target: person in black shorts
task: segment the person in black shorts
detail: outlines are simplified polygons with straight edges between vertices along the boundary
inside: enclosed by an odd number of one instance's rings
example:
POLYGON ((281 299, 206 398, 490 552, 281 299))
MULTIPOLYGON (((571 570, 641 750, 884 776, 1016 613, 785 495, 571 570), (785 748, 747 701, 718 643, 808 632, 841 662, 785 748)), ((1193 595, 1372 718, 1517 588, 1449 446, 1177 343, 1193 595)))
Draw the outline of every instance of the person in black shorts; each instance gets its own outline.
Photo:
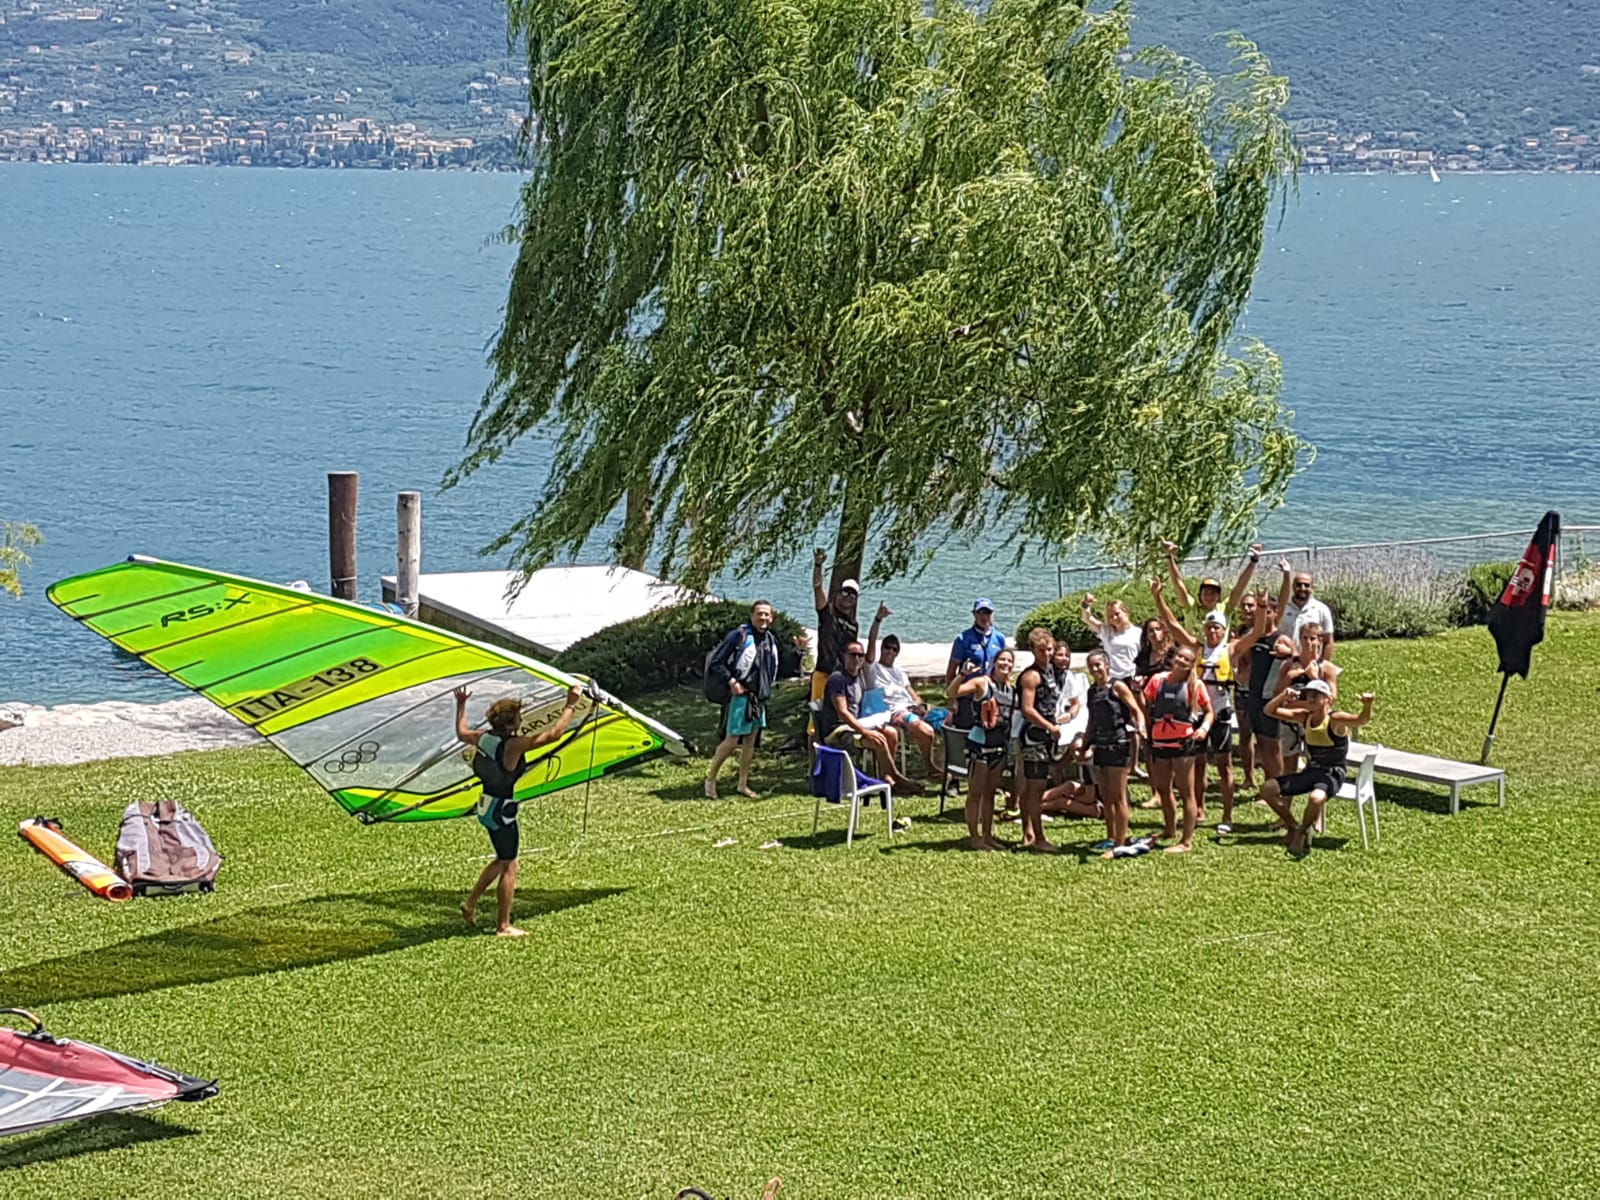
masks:
POLYGON ((1024 849, 1052 854, 1059 849, 1045 837, 1042 822, 1042 798, 1047 788, 1050 769, 1059 748, 1061 730, 1054 720, 1057 700, 1051 662, 1054 651, 1054 639, 1050 630, 1041 626, 1030 631, 1028 642, 1034 658, 1020 675, 1018 685, 1018 705, 1021 718, 1019 744, 1019 805, 1022 817, 1024 849))
POLYGON ((1375 693, 1362 693, 1360 713, 1334 712, 1332 690, 1326 682, 1313 678, 1297 689, 1276 695, 1266 706, 1268 714, 1281 722, 1301 726, 1309 762, 1303 769, 1267 781, 1261 797, 1288 825, 1287 847, 1294 857, 1303 857, 1311 847, 1310 834, 1320 820, 1327 800, 1338 792, 1344 781, 1351 732, 1370 722, 1375 693), (1304 817, 1296 824, 1291 799, 1301 794, 1308 797, 1304 817))
POLYGON ((1130 725, 1141 739, 1145 736, 1143 712, 1135 694, 1125 681, 1111 679, 1108 655, 1098 650, 1090 653, 1086 661, 1092 682, 1087 694, 1088 723, 1084 736, 1083 756, 1092 758, 1095 790, 1107 828, 1107 839, 1096 847, 1107 855, 1115 855, 1118 849, 1129 845, 1129 809, 1128 782, 1133 743, 1129 735, 1130 725))
POLYGON ((531 749, 555 742, 566 733, 583 691, 574 683, 567 692, 565 704, 554 724, 528 737, 517 734, 522 722, 521 700, 510 698, 499 699, 490 706, 486 716, 488 731, 471 729, 466 720, 466 703, 471 694, 465 686, 456 689, 456 737, 475 749, 471 767, 482 783, 483 795, 478 807, 478 819, 488 832, 496 857, 485 869, 459 908, 468 925, 476 926, 476 907, 486 889, 498 880, 498 918, 497 935, 518 938, 526 934, 510 922, 518 871, 519 833, 517 822, 519 805, 515 798, 516 783, 528 767, 524 755, 531 749))
POLYGON ((993 837, 995 793, 1007 769, 1012 725, 1017 703, 1016 690, 1011 680, 1015 652, 1008 648, 998 653, 989 673, 958 677, 948 688, 948 699, 953 703, 969 698, 974 704, 974 724, 967 733, 968 787, 965 814, 971 847, 976 850, 1000 850, 1008 847, 993 837))

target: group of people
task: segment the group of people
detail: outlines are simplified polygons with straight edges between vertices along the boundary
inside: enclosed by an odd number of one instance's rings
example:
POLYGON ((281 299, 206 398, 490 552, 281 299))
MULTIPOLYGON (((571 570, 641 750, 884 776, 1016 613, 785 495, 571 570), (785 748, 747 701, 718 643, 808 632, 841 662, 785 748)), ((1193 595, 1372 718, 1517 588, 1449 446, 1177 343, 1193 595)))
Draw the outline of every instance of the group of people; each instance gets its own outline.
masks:
MULTIPOLYGON (((1337 709, 1340 670, 1333 660, 1334 615, 1314 594, 1314 578, 1282 561, 1278 593, 1251 586, 1262 550, 1255 546, 1226 599, 1221 581, 1206 577, 1192 596, 1168 542, 1168 578, 1150 580, 1157 617, 1135 626, 1124 601, 1114 599, 1098 614, 1092 593, 1082 600, 1081 618, 1101 643, 1087 658, 1087 678, 1072 668, 1071 648, 1045 627, 1030 630, 1026 648, 1013 648, 994 623, 995 605, 985 596, 974 601, 972 625, 954 638, 945 674, 947 709, 924 702, 899 664, 899 638, 879 635, 892 610, 880 604, 863 642, 859 628, 860 584, 846 578, 831 593, 823 587, 824 552, 815 553, 813 577, 818 631, 809 734, 818 744, 857 751, 901 795, 925 790, 900 770, 900 741, 914 745, 929 777, 941 774, 946 746, 959 745, 967 774, 966 821, 973 849, 1004 849, 994 830, 997 804, 1010 781, 1025 850, 1048 853, 1058 849, 1045 834, 1046 819, 1055 814, 1100 817, 1107 835, 1096 847, 1107 858, 1192 850, 1214 772, 1221 809, 1217 833, 1231 835, 1239 786, 1234 763, 1236 750, 1245 788, 1254 787, 1284 826, 1290 852, 1305 854, 1326 802, 1342 786, 1349 736, 1371 718, 1372 693, 1363 694, 1358 712, 1337 709), (1132 835, 1129 783, 1146 780, 1164 826, 1153 838, 1132 835), (1291 803, 1302 795, 1307 805, 1297 818, 1291 803)), ((740 793, 751 797, 749 766, 775 680, 797 671, 805 645, 781 646, 771 632, 772 605, 761 601, 709 659, 709 670, 728 681, 722 734, 705 781, 706 795, 716 797, 722 764, 738 752, 740 793)))

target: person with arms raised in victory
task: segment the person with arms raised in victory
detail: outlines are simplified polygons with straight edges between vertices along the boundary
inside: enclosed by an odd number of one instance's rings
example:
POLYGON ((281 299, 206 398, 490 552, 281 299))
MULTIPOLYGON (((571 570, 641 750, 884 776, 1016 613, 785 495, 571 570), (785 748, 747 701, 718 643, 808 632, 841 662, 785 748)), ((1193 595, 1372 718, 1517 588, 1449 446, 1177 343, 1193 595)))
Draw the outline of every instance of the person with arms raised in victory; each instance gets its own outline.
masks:
POLYGON ((1233 664, 1248 660, 1250 649, 1270 631, 1263 596, 1257 598, 1255 623, 1247 633, 1229 640, 1227 618, 1220 609, 1205 614, 1202 637, 1198 639, 1180 623, 1166 601, 1159 577, 1151 581, 1153 598, 1176 643, 1197 653, 1200 678, 1207 690, 1214 717, 1210 735, 1196 755, 1194 787, 1200 818, 1203 822, 1209 761, 1217 766, 1223 816, 1217 828, 1219 834, 1232 834, 1235 787, 1232 760, 1232 717, 1236 707, 1235 670, 1233 664))
POLYGON ((573 684, 555 724, 530 736, 517 735, 521 722, 521 702, 509 697, 494 702, 487 711, 488 731, 473 730, 467 723, 466 704, 471 694, 465 686, 455 689, 457 738, 474 749, 471 768, 482 782, 483 796, 478 808, 478 820, 487 829, 496 857, 483 871, 460 908, 468 925, 476 925, 476 907, 486 889, 498 880, 498 919, 496 932, 499 936, 520 937, 526 933, 512 924, 511 918, 518 871, 519 829, 517 822, 519 803, 514 799, 516 783, 528 767, 524 756, 532 749, 555 742, 565 734, 576 711, 582 689, 573 684))

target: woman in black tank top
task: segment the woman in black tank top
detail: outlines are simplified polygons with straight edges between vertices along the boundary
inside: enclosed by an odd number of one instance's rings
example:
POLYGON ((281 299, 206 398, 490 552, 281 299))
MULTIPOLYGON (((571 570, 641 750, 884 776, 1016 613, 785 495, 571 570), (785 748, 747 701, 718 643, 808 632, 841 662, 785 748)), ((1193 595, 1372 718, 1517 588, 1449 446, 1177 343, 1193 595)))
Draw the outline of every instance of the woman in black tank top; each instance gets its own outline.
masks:
POLYGON ((1287 848, 1294 857, 1302 857, 1311 847, 1310 834, 1320 820, 1326 802, 1343 785, 1350 734, 1370 722, 1375 694, 1363 693, 1360 713, 1334 712, 1330 685, 1320 680, 1310 680, 1297 691, 1280 693, 1267 703, 1266 712, 1279 721, 1302 727, 1310 760, 1305 768, 1267 781, 1261 797, 1288 826, 1287 848), (1295 822, 1291 798, 1303 794, 1308 797, 1303 820, 1295 822))
POLYGON ((1128 781, 1133 743, 1129 737, 1128 726, 1132 723, 1141 739, 1145 736, 1143 712, 1134 693, 1125 682, 1111 679, 1108 658, 1101 650, 1089 654, 1087 663, 1092 681, 1087 700, 1089 714, 1083 756, 1092 756, 1094 787, 1106 825, 1107 837, 1101 848, 1103 856, 1111 857, 1130 843, 1128 781))

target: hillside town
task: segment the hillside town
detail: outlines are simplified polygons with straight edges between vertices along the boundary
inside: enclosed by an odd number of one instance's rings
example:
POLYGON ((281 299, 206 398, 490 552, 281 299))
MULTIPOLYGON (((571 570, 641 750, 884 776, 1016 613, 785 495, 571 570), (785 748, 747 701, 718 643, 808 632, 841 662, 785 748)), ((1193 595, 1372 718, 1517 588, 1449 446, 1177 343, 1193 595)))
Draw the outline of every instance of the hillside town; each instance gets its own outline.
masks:
POLYGON ((1471 142, 1458 151, 1440 153, 1421 144, 1421 135, 1414 131, 1363 131, 1350 136, 1337 131, 1301 131, 1295 138, 1302 156, 1301 167, 1307 173, 1427 173, 1430 169, 1439 173, 1482 172, 1486 171, 1557 172, 1600 171, 1600 133, 1585 132, 1571 126, 1555 126, 1541 136, 1526 136, 1510 144, 1481 145, 1471 142))
MULTIPOLYGON (((505 168, 514 166, 521 119, 507 114, 500 134, 474 137, 441 135, 411 122, 386 123, 331 112, 273 121, 242 119, 200 108, 193 121, 159 123, 117 119, 0 126, 0 162, 91 163, 155 165, 204 165, 388 169, 505 168)), ((1600 134, 1558 125, 1541 136, 1526 136, 1513 144, 1469 145, 1446 154, 1420 144, 1420 135, 1412 131, 1364 131, 1349 135, 1336 131, 1301 131, 1296 137, 1304 173, 1359 173, 1600 172, 1600 134)))
POLYGON ((47 123, 16 128, 0 127, 0 162, 93 163, 156 165, 203 165, 393 169, 423 169, 507 166, 515 160, 514 125, 508 123, 506 135, 495 138, 437 136, 409 121, 386 125, 373 120, 346 118, 337 114, 319 114, 271 122, 243 120, 202 109, 192 122, 149 123, 111 119, 93 125, 47 123))

